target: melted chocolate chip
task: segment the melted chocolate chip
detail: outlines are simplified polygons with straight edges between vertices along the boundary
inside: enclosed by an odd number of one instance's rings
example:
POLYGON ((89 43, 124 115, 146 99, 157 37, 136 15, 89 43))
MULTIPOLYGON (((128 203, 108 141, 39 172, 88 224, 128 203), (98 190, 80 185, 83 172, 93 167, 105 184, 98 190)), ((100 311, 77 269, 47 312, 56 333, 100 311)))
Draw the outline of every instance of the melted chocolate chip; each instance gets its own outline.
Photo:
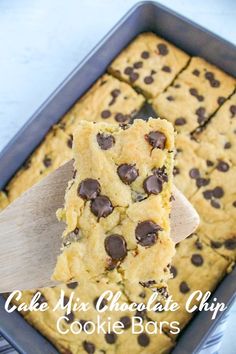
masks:
POLYGON ((146 178, 143 183, 143 187, 145 191, 148 195, 153 194, 157 195, 158 194, 162 191, 162 184, 163 184, 162 180, 155 175, 153 175, 146 178))
POLYGON ((220 205, 216 200, 212 199, 210 205, 211 203, 211 206, 217 209, 221 208, 220 207, 220 205))
POLYGON ((118 97, 120 95, 121 91, 119 89, 115 89, 111 91, 111 96, 114 98, 118 97))
POLYGON ((123 183, 130 185, 134 180, 135 181, 139 174, 138 170, 136 169, 134 165, 126 164, 121 164, 117 169, 118 176, 119 176, 123 183))
POLYGON ((157 240, 158 235, 158 231, 162 231, 162 228, 158 225, 154 223, 151 221, 147 220, 147 221, 140 222, 137 226, 135 230, 135 236, 138 243, 139 244, 144 247, 149 247, 155 244, 157 240))
POLYGON ((162 69, 162 71, 169 73, 171 72, 171 68, 168 66, 163 66, 162 69))
POLYGON ((168 96, 165 98, 169 101, 174 101, 174 97, 172 96, 168 96))
POLYGON ((93 199, 90 206, 91 210, 92 213, 100 219, 102 217, 106 217, 112 213, 114 208, 113 207, 111 202, 109 198, 105 196, 100 195, 93 199))
POLYGON ((45 297, 41 292, 40 295, 37 301, 38 304, 40 305, 47 302, 46 298, 45 297))
POLYGON ((151 171, 163 182, 168 182, 168 176, 166 172, 166 168, 167 167, 163 166, 160 168, 155 168, 151 171))
POLYGON ((192 168, 189 172, 189 174, 190 178, 194 179, 198 179, 196 178, 200 177, 200 173, 198 169, 196 168, 192 168))
POLYGON ((231 114, 232 114, 232 119, 236 114, 236 105, 231 105, 229 109, 231 114))
POLYGON ((217 165, 216 167, 218 171, 219 170, 221 172, 227 172, 229 169, 229 164, 221 160, 220 160, 217 165))
POLYGON ((96 349, 95 345, 91 342, 87 341, 83 341, 83 347, 85 351, 89 354, 93 354, 94 353, 96 349))
POLYGON ((69 324, 73 322, 75 317, 73 312, 68 313, 70 314, 65 314, 65 321, 69 324))
POLYGON ((126 316, 124 316, 120 318, 120 321, 123 325, 125 330, 126 329, 127 329, 131 327, 131 321, 130 317, 126 316))
POLYGON ((144 51, 141 53, 141 57, 144 59, 148 59, 150 55, 148 51, 144 51))
POLYGON ((176 119, 174 124, 177 126, 182 126, 186 124, 187 122, 185 118, 181 117, 176 119))
POLYGON ((210 80, 214 79, 214 74, 211 72, 206 72, 205 74, 205 78, 208 80, 210 80))
POLYGON ((81 182, 78 188, 78 194, 82 199, 87 200, 91 200, 97 197, 100 193, 101 189, 100 190, 100 185, 98 181, 94 179, 88 178, 82 181, 81 182))
POLYGON ((159 49, 159 54, 163 56, 167 55, 169 51, 166 44, 162 43, 160 43, 157 45, 158 51, 159 49))
POLYGON ((156 284, 156 281, 154 280, 149 280, 144 282, 140 281, 139 284, 145 288, 146 286, 146 288, 150 288, 152 285, 156 284))
POLYGON ((198 123, 200 124, 204 123, 207 118, 205 117, 205 113, 206 111, 204 107, 199 107, 195 112, 198 117, 198 123))
POLYGON ((232 145, 231 144, 230 142, 226 142, 224 146, 224 149, 230 149, 232 145))
POLYGON ((233 250, 236 249, 236 237, 234 237, 230 239, 224 241, 225 248, 229 250, 233 250))
POLYGON ((200 240, 196 240, 195 243, 195 245, 196 249, 201 250, 203 249, 203 245, 201 241, 200 240))
POLYGON ((67 146, 70 148, 72 148, 73 142, 73 135, 72 137, 71 133, 67 141, 67 146))
POLYGON ((129 77, 131 83, 135 82, 139 77, 139 74, 134 72, 132 72, 129 77))
POLYGON ((211 199, 213 195, 212 190, 206 190, 203 192, 203 196, 206 200, 210 200, 211 199))
POLYGON ((135 69, 137 69, 142 68, 143 64, 143 62, 141 61, 137 61, 139 62, 135 62, 133 65, 135 69))
POLYGON ((214 88, 218 88, 220 85, 220 81, 215 79, 213 79, 209 81, 211 86, 214 88))
POLYGON ((218 96, 217 102, 220 106, 221 105, 225 102, 226 98, 222 96, 220 96, 219 98, 218 96))
POLYGON ((121 113, 116 113, 115 117, 114 117, 117 122, 122 123, 126 122, 129 118, 129 116, 127 115, 125 115, 121 113))
POLYGON ((143 347, 147 347, 149 345, 150 341, 150 340, 149 336, 145 333, 141 333, 140 335, 139 333, 137 340, 139 345, 143 347))
POLYGON ((116 333, 112 332, 108 333, 105 334, 105 339, 108 344, 113 344, 117 341, 117 337, 116 333))
POLYGON ((199 254, 193 254, 191 258, 191 260, 192 264, 198 267, 202 265, 204 261, 202 256, 199 254))
POLYGON ((64 295, 63 301, 63 305, 66 306, 67 305, 69 301, 69 297, 65 296, 64 295))
POLYGON ((114 260, 121 260, 125 258, 127 254, 127 245, 125 240, 123 236, 116 234, 106 237, 104 244, 105 242, 105 249, 108 255, 114 260))
POLYGON ((177 273, 177 268, 175 266, 171 265, 170 270, 170 271, 173 276, 174 279, 176 277, 178 272, 177 273))
POLYGON ((175 176, 179 174, 180 172, 179 168, 175 166, 174 165, 173 172, 174 177, 175 176))
POLYGON ((46 156, 45 156, 43 160, 43 163, 46 168, 50 167, 52 165, 52 161, 51 158, 50 158, 46 156))
POLYGON ((185 294, 189 292, 190 290, 189 286, 188 285, 185 281, 182 281, 180 284, 179 288, 181 293, 185 294))
POLYGON ((200 75, 200 71, 198 69, 194 69, 192 73, 194 75, 198 77, 200 75))
POLYGON ((199 189, 200 187, 208 185, 210 182, 210 180, 208 179, 199 177, 199 178, 196 179, 196 184, 199 189))
POLYGON ((105 119, 109 118, 111 116, 111 112, 108 110, 103 110, 101 113, 101 117, 105 119))
POLYGON ((224 194, 224 192, 222 188, 218 186, 216 187, 212 190, 212 193, 213 197, 218 198, 222 198, 224 194))
POLYGON ((166 141, 166 137, 163 132, 157 131, 153 131, 146 135, 145 134, 145 138, 148 143, 154 148, 158 148, 162 150, 165 148, 166 141))
POLYGON ((233 207, 235 207, 236 209, 236 201, 235 201, 232 203, 233 207))
POLYGON ((214 163, 212 161, 208 160, 206 160, 206 163, 208 167, 214 166, 214 163))
POLYGON ((98 144, 102 150, 107 150, 111 148, 114 144, 115 143, 115 139, 114 136, 105 134, 103 133, 98 133, 96 139, 97 137, 97 142, 98 144))
POLYGON ((65 285, 70 289, 74 289, 78 286, 78 282, 73 282, 65 285))
POLYGON ((133 72, 133 68, 131 67, 126 67, 124 71, 125 74, 127 75, 131 75, 133 72))
POLYGON ((146 76, 144 79, 144 83, 148 85, 148 84, 152 84, 154 80, 152 76, 146 76))
POLYGON ((211 243, 211 247, 215 249, 217 249, 221 247, 222 247, 222 243, 218 241, 213 241, 212 239, 211 243))

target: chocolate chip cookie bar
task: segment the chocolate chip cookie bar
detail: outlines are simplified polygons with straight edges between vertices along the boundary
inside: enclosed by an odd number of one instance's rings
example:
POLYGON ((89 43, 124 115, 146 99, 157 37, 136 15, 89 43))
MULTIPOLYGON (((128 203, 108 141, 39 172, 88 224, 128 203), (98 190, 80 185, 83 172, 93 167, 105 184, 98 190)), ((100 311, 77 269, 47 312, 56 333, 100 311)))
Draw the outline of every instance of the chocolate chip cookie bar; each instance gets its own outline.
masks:
POLYGON ((140 293, 144 287, 148 286, 154 290, 164 286, 169 277, 167 267, 174 253, 174 245, 170 237, 170 224, 169 220, 174 146, 174 137, 172 125, 165 120, 155 119, 149 119, 148 121, 136 120, 134 124, 124 129, 116 125, 101 123, 81 122, 74 136, 73 147, 75 162, 75 173, 74 180, 70 181, 66 192, 64 208, 58 211, 58 217, 66 223, 66 229, 63 235, 63 250, 58 259, 53 276, 55 280, 67 282, 77 279, 94 279, 102 274, 111 279, 116 273, 122 276, 124 287, 136 287, 140 293), (150 267, 144 267, 143 264, 150 264, 150 267))
POLYGON ((236 166, 232 165, 228 162, 224 161, 220 161, 217 167, 211 174, 209 184, 201 189, 191 200, 196 209, 201 213, 201 220, 200 229, 202 234, 207 236, 210 240, 211 246, 217 250, 220 253, 235 259, 236 257, 236 186, 235 182, 236 170, 236 166))
POLYGON ((215 149, 214 153, 216 157, 219 154, 223 154, 236 166, 236 93, 231 98, 224 103, 218 111, 212 118, 207 125, 204 130, 199 133, 195 134, 195 138, 197 139, 200 144, 204 144, 213 145, 215 149))
POLYGON ((59 125, 68 134, 73 134, 74 131, 78 123, 82 120, 97 122, 101 121, 105 122, 123 124, 128 124, 133 116, 139 111, 144 102, 144 97, 140 94, 137 93, 128 85, 107 74, 102 76, 72 108, 62 119, 59 125))
POLYGON ((50 173, 58 168, 66 162, 72 159, 72 135, 68 135, 61 130, 56 127, 54 127, 47 135, 44 140, 19 171, 6 187, 6 189, 9 201, 11 202, 32 186, 50 173))
MULTIPOLYGON (((202 237, 201 232, 197 234, 194 234, 177 245, 176 254, 172 263, 171 270, 173 277, 169 282, 169 290, 172 297, 180 306, 180 309, 174 312, 166 311, 147 314, 154 320, 171 322, 174 321, 179 321, 179 326, 182 330, 192 317, 194 313, 189 313, 186 309, 186 303, 190 295, 195 291, 199 290, 204 293, 207 291, 213 291, 217 285, 227 272, 227 271, 230 266, 230 262, 218 254, 202 241, 202 237)), ((169 330, 168 326, 166 326, 166 331, 171 337, 175 336, 169 330)), ((190 303, 195 306, 199 303, 196 298, 190 303)))
POLYGON ((186 66, 189 59, 188 55, 176 47, 165 40, 157 36, 153 33, 143 33, 136 38, 112 63, 108 70, 113 75, 127 82, 142 92, 146 97, 155 97, 166 89, 171 83, 179 72, 186 66))
POLYGON ((202 59, 201 58, 193 57, 186 69, 181 72, 171 86, 168 87, 166 91, 161 94, 156 98, 152 100, 153 107, 159 116, 168 120, 174 124, 176 130, 180 131, 191 132, 200 126, 204 125, 215 111, 222 105, 227 97, 232 94, 235 88, 235 79, 231 77, 214 66, 202 59))

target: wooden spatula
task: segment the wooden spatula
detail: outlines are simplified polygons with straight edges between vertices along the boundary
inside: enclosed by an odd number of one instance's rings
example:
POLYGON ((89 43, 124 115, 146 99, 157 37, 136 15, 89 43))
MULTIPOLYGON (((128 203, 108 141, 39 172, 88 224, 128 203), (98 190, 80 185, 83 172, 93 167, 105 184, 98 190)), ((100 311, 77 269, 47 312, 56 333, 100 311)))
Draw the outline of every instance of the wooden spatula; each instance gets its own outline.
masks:
MULTIPOLYGON (((63 206, 65 190, 68 182, 72 177, 73 171, 73 163, 70 161, 64 165, 27 191, 23 195, 8 206, 0 215, 0 230, 1 234, 0 253, 0 292, 8 292, 17 289, 29 289, 55 285, 50 279, 53 269, 55 265, 57 256, 60 251, 61 241, 60 235, 62 234, 64 227, 63 223, 59 223, 56 217, 55 213, 58 208, 63 206)), ((171 217, 171 237, 176 243, 187 237, 195 230, 199 223, 199 217, 195 210, 185 197, 175 188, 171 217)))

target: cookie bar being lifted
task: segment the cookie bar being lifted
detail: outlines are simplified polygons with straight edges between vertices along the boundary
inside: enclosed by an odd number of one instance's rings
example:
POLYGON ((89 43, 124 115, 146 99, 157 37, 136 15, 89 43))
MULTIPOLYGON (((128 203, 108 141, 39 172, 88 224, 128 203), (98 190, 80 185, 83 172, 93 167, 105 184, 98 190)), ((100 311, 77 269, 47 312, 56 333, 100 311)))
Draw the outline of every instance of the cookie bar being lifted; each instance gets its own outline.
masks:
POLYGON ((112 63, 108 70, 113 75, 137 88, 147 97, 155 97, 166 89, 172 82, 176 76, 187 64, 189 59, 188 55, 162 38, 158 37, 153 33, 144 33, 140 35, 124 50, 120 54, 112 63))
POLYGON ((79 124, 73 140, 74 166, 75 170, 74 179, 69 182, 65 197, 65 207, 57 212, 58 217, 66 223, 66 229, 63 235, 63 246, 62 253, 58 258, 52 279, 66 282, 73 280, 86 281, 90 279, 105 276, 111 279, 122 279, 123 284, 140 286, 140 293, 144 287, 149 287, 155 290, 165 285, 170 276, 169 265, 174 254, 174 244, 170 237, 170 216, 174 143, 174 134, 172 125, 165 120, 155 119, 149 119, 148 121, 136 120, 134 124, 125 129, 118 126, 105 123, 93 123, 84 121, 79 124))

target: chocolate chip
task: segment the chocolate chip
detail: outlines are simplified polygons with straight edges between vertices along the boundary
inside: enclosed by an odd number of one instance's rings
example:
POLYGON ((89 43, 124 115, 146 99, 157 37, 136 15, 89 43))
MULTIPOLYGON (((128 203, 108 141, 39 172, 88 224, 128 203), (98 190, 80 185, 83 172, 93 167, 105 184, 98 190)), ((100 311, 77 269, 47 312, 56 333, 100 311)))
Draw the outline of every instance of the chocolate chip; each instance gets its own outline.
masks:
POLYGON ((99 195, 94 199, 92 200, 90 208, 91 208, 91 212, 100 219, 102 217, 106 217, 112 213, 114 208, 113 207, 111 202, 109 198, 105 196, 99 195))
POLYGON ((46 168, 50 167, 52 165, 52 161, 51 158, 50 158, 46 156, 45 156, 43 160, 43 163, 46 168))
POLYGON ((181 118, 178 118, 176 119, 174 124, 177 126, 182 126, 186 124, 187 122, 185 118, 179 117, 181 118))
POLYGON ((177 273, 177 268, 175 266, 171 265, 170 270, 170 271, 173 276, 174 279, 176 277, 178 272, 177 273))
POLYGON ((65 315, 66 319, 65 317, 65 321, 69 324, 73 322, 75 317, 73 312, 69 312, 71 313, 65 315))
POLYGON ((212 248, 217 249, 221 247, 222 247, 222 243, 218 241, 215 241, 211 240, 211 246, 212 248))
POLYGON ((120 95, 121 91, 119 89, 115 89, 111 91, 111 96, 114 98, 118 97, 120 95))
POLYGON ((63 301, 63 305, 66 306, 67 305, 69 301, 69 297, 65 296, 64 295, 63 301))
POLYGON ((106 333, 105 335, 105 339, 108 344, 114 344, 117 340, 117 335, 113 332, 109 332, 111 333, 106 333))
POLYGON ((172 96, 168 96, 165 98, 169 101, 174 101, 174 97, 172 96))
POLYGON ((72 282, 68 284, 65 285, 70 289, 74 289, 78 286, 78 282, 72 282))
POLYGON ((134 165, 128 164, 122 164, 117 168, 117 172, 119 176, 123 183, 130 185, 134 180, 135 181, 139 174, 138 170, 136 169, 134 165))
POLYGON ((206 160, 206 163, 208 167, 210 167, 214 166, 214 163, 212 161, 208 160, 206 160))
POLYGON ((203 249, 203 245, 201 241, 200 240, 196 240, 195 242, 195 246, 198 250, 202 250, 203 249))
POLYGON ((214 88, 218 88, 220 85, 220 81, 215 79, 213 79, 209 81, 211 86, 214 88))
POLYGON ((231 114, 232 114, 232 116, 233 118, 236 114, 236 105, 231 105, 229 109, 231 114))
POLYGON ((166 140, 167 140, 165 134, 159 131, 153 131, 146 135, 145 134, 145 138, 148 143, 154 148, 158 148, 162 150, 165 148, 166 140))
POLYGON ((153 285, 157 283, 156 282, 155 280, 149 280, 144 282, 140 281, 139 284, 144 287, 149 288, 153 285))
POLYGON ((206 111, 204 107, 199 107, 195 112, 198 117, 198 123, 200 124, 204 123, 207 118, 205 117, 205 113, 206 111))
POLYGON ((190 88, 189 91, 192 96, 198 96, 198 91, 194 88, 190 88))
POLYGON ((193 254, 191 258, 191 261, 193 265, 198 266, 196 267, 202 266, 203 262, 204 262, 203 257, 199 254, 193 254))
POLYGON ((199 189, 200 187, 208 185, 210 182, 210 180, 208 179, 199 177, 199 178, 196 179, 196 184, 199 189))
POLYGON ((179 168, 175 166, 174 165, 173 172, 174 177, 175 176, 179 174, 180 172, 179 168))
POLYGON ((222 198, 224 194, 224 192, 222 188, 218 186, 216 187, 212 190, 213 197, 214 196, 216 198, 222 198))
POLYGON ((200 177, 200 173, 198 169, 196 168, 192 168, 189 172, 189 174, 190 178, 194 179, 198 179, 196 178, 200 177))
POLYGON ((194 69, 192 73, 194 75, 198 77, 200 75, 200 71, 198 69, 194 69))
POLYGON ((224 241, 225 248, 229 250, 233 250, 236 249, 236 237, 234 237, 230 239, 224 241))
POLYGON ((233 207, 235 207, 236 209, 236 201, 235 201, 232 203, 233 207))
POLYGON ((226 142, 224 146, 224 149, 230 149, 232 145, 231 144, 230 142, 226 142))
POLYGON ((162 184, 163 184, 162 180, 155 175, 153 175, 146 178, 143 183, 143 187, 145 191, 148 195, 153 194, 157 195, 158 194, 162 191, 162 184))
POLYGON ((96 137, 97 138, 97 142, 101 149, 103 150, 107 150, 111 148, 114 144, 115 143, 115 139, 114 136, 105 134, 103 133, 98 133, 96 137))
POLYGON ((116 234, 114 234, 107 237, 106 238, 104 244, 105 242, 105 249, 108 255, 114 260, 121 260, 125 258, 127 254, 127 247, 126 242, 123 236, 116 234))
POLYGON ((182 86, 179 84, 175 84, 174 87, 176 88, 180 88, 182 86))
POLYGON ((137 340, 139 345, 143 347, 147 347, 149 345, 150 341, 150 340, 149 336, 145 333, 141 333, 140 335, 139 333, 137 340))
POLYGON ((91 342, 85 341, 83 341, 83 347, 85 351, 89 354, 93 354, 94 353, 96 349, 95 345, 91 342))
POLYGON ((171 72, 171 68, 168 66, 163 66, 162 69, 162 71, 169 73, 171 72))
POLYGON ((73 142, 73 135, 72 137, 71 133, 67 141, 67 146, 70 148, 72 148, 73 142))
MULTIPOLYGON (((103 298, 99 305, 98 310, 102 310, 107 304, 108 303, 106 299, 104 298, 103 298)), ((95 309, 97 309, 97 303, 99 299, 99 297, 98 297, 94 299, 93 304, 95 309)))
POLYGON ((215 200, 211 200, 211 206, 217 209, 219 209, 220 208, 220 204, 216 201, 215 200))
POLYGON ((125 74, 127 75, 131 75, 133 72, 133 68, 131 67, 126 67, 124 71, 125 74))
POLYGON ((40 305, 47 302, 47 301, 45 297, 41 292, 39 298, 37 301, 38 304, 40 305))
POLYGON ((129 118, 129 116, 127 115, 125 115, 121 113, 116 113, 115 117, 114 117, 117 122, 122 123, 126 122, 129 118))
POLYGON ((101 117, 105 119, 109 118, 111 116, 111 112, 108 110, 103 110, 101 113, 101 117))
POLYGON ((81 323, 82 329, 84 332, 85 330, 86 329, 90 329, 91 327, 90 323, 87 322, 89 321, 83 320, 79 320, 80 325, 81 323))
POLYGON ((155 168, 151 171, 163 182, 168 182, 168 176, 166 172, 166 168, 167 167, 163 166, 160 168, 155 168))
POLYGON ((164 56, 168 54, 169 51, 166 44, 162 43, 160 43, 157 45, 158 51, 159 49, 159 54, 164 56))
POLYGON ((124 316, 120 318, 120 321, 123 325, 125 330, 126 329, 127 329, 131 327, 131 321, 130 317, 126 316, 124 316))
POLYGON ((220 106, 221 105, 226 101, 226 98, 222 96, 219 96, 217 100, 217 102, 220 106))
POLYGON ((151 71, 151 75, 157 74, 156 73, 156 71, 152 69, 151 71))
POLYGON ((135 62, 133 65, 135 69, 137 69, 142 68, 143 64, 143 62, 141 61, 137 61, 139 62, 135 62))
POLYGON ((217 165, 216 167, 218 171, 219 170, 221 172, 227 172, 229 169, 230 168, 228 163, 224 162, 225 161, 220 160, 217 165))
POLYGON ((144 79, 144 83, 147 84, 152 84, 154 80, 152 76, 146 76, 144 79))
POLYGON ((185 294, 189 292, 190 290, 189 286, 188 285, 185 281, 182 281, 180 284, 179 288, 181 293, 185 294))
POLYGON ((148 59, 150 55, 148 51, 144 51, 141 53, 141 57, 144 59, 148 59))
POLYGON ((135 236, 138 243, 139 244, 144 247, 149 247, 155 244, 157 240, 158 231, 162 231, 162 228, 158 225, 154 223, 151 221, 147 220, 147 221, 140 222, 137 226, 135 230, 135 236))
POLYGON ((205 190, 203 193, 203 195, 206 200, 210 200, 211 199, 213 195, 212 190, 205 190))
POLYGON ((214 79, 214 74, 211 72, 206 72, 205 74, 205 78, 208 80, 210 80, 214 79))
POLYGON ((198 100, 200 102, 204 101, 204 96, 200 95, 197 95, 196 97, 198 100))
POLYGON ((82 181, 81 182, 78 188, 78 194, 82 199, 87 200, 91 200, 95 198, 99 195, 101 190, 99 182, 97 180, 89 178, 86 179, 82 181))

